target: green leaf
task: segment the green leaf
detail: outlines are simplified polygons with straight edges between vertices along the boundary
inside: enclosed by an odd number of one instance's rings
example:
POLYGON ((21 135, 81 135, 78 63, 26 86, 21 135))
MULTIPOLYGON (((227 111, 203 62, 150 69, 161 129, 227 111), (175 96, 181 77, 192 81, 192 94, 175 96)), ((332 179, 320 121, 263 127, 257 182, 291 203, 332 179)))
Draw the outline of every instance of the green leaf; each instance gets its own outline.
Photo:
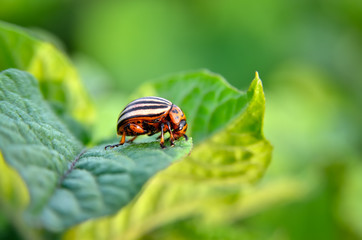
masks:
POLYGON ((154 94, 165 97, 179 106, 185 112, 189 126, 188 134, 192 136, 197 147, 187 161, 180 163, 183 167, 174 166, 174 173, 178 178, 188 179, 192 178, 196 180, 219 178, 220 181, 225 177, 227 181, 234 180, 238 181, 242 180, 247 183, 255 181, 262 175, 270 160, 271 148, 269 142, 264 139, 262 128, 265 106, 265 101, 261 81, 257 74, 247 92, 239 91, 230 85, 221 76, 206 71, 182 74, 151 84, 147 84, 141 87, 138 96, 154 94), (236 178, 231 178, 234 174, 236 178))
MULTIPOLYGON (((111 226, 118 226, 112 229, 112 236, 122 237, 122 239, 137 239, 152 230, 171 222, 199 215, 210 221, 235 221, 237 213, 230 218, 222 215, 224 211, 232 212, 232 207, 240 206, 240 212, 248 211, 241 202, 254 184, 264 173, 270 161, 272 148, 269 142, 264 138, 262 130, 265 106, 265 100, 261 81, 257 74, 246 93, 231 87, 221 76, 205 71, 192 73, 187 73, 164 79, 160 81, 142 86, 134 96, 154 95, 168 98, 185 112, 189 126, 188 134, 193 137, 196 144, 191 155, 154 177, 147 185, 139 198, 126 207, 115 217, 85 223, 68 232, 67 239, 79 238, 96 239, 98 235, 89 234, 90 228, 96 233, 103 232, 111 226)), ((257 212, 254 205, 252 211, 257 212)))
POLYGON ((10 69, 0 73, 0 123, 0 149, 7 164, 17 170, 26 183, 30 197, 30 203, 24 216, 26 224, 36 228, 43 228, 55 232, 62 231, 75 224, 88 219, 114 213, 127 204, 140 190, 147 180, 159 171, 167 167, 174 161, 187 154, 191 149, 192 141, 181 140, 176 143, 176 147, 161 149, 157 141, 137 144, 127 144, 111 150, 104 150, 104 145, 86 149, 61 122, 41 96, 36 79, 29 74, 15 69, 10 69))
POLYGON ((10 68, 15 68, 29 72, 34 75, 39 82, 40 89, 45 99, 49 101, 63 104, 67 112, 77 120, 84 123, 91 123, 94 117, 94 110, 88 95, 83 87, 80 79, 76 70, 68 58, 61 52, 54 47, 51 43, 40 40, 34 36, 31 31, 0 21, 0 71, 10 68))
POLYGON ((199 72, 177 75, 160 81, 155 83, 144 84, 134 96, 157 95, 162 96, 176 104, 185 112, 189 124, 188 133, 193 136, 195 143, 198 143, 224 127, 236 117, 242 112, 247 104, 247 94, 239 91, 231 86, 225 79, 215 74, 204 71, 205 72, 199 72))

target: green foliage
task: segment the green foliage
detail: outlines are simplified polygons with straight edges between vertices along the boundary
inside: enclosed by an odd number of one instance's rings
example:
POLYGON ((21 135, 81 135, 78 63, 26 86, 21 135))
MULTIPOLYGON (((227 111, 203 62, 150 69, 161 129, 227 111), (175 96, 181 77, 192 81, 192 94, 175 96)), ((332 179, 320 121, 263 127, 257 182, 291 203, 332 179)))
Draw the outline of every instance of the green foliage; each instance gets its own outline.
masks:
POLYGON ((184 170, 177 169, 178 175, 185 174, 184 178, 226 178, 230 180, 233 175, 244 178, 246 174, 250 174, 244 181, 249 182, 256 179, 262 175, 270 160, 271 146, 263 137, 262 130, 265 102, 261 81, 257 74, 251 85, 248 92, 242 92, 232 87, 220 76, 203 70, 204 72, 188 73, 160 80, 158 83, 141 86, 138 96, 153 94, 164 96, 181 106, 187 117, 190 127, 188 131, 193 137, 197 147, 191 156, 194 160, 182 163, 184 170))
POLYGON ((80 79, 76 70, 67 57, 54 47, 51 43, 44 41, 38 39, 33 32, 21 28, 4 22, 0 21, 0 71, 10 68, 14 68, 30 72, 37 78, 42 93, 45 99, 55 105, 62 118, 69 118, 64 114, 72 115, 75 119, 84 123, 89 123, 93 121, 94 110, 89 98, 82 85, 80 79))
MULTIPOLYGON (((203 219, 205 224, 231 223, 268 207, 273 203, 295 198, 300 192, 290 190, 299 183, 275 185, 271 184, 254 190, 254 183, 262 177, 271 159, 272 147, 263 134, 263 125, 265 102, 262 84, 257 73, 247 92, 243 92, 233 87, 219 75, 206 71, 184 73, 143 84, 132 98, 150 95, 165 97, 179 106, 185 112, 189 126, 188 133, 196 143, 192 153, 175 164, 169 165, 187 154, 192 146, 192 141, 179 140, 173 148, 160 149, 159 143, 152 138, 143 139, 105 152, 103 144, 88 149, 84 144, 89 141, 84 123, 88 123, 93 116, 91 106, 74 68, 66 58, 50 44, 31 36, 23 29, 4 23, 0 23, 1 69, 12 68, 1 72, 0 120, 5 123, 0 127, 0 147, 2 155, 0 169, 3 173, 0 177, 0 207, 8 221, 1 226, 12 225, 22 238, 47 238, 43 235, 67 231, 64 237, 68 239, 85 239, 112 238, 135 239, 172 222, 195 217, 203 219), (35 78, 29 74, 18 69, 25 70, 33 74, 35 78), (74 227, 85 220, 91 220, 74 227)), ((113 124, 105 117, 107 126, 113 124)))
POLYGON ((29 74, 15 69, 11 69, 2 72, 0 76, 0 120, 2 124, 0 131, 0 148, 7 163, 17 170, 27 185, 31 200, 25 215, 25 221, 34 228, 44 228, 51 231, 62 231, 75 224, 88 219, 114 213, 129 202, 138 192, 146 181, 153 175, 190 151, 192 141, 178 141, 175 148, 160 149, 158 142, 153 142, 123 146, 109 151, 104 150, 104 145, 86 149, 59 120, 44 100, 40 93, 37 81, 29 74))
MULTIPOLYGON (((236 88, 246 89, 255 70, 261 73, 267 101, 263 133, 273 145, 273 158, 264 177, 256 184, 246 188, 246 182, 233 176, 232 181, 242 181, 240 194, 232 194, 225 198, 220 194, 220 204, 210 204, 195 212, 196 216, 174 221, 163 220, 164 224, 154 222, 174 212, 166 202, 175 202, 170 193, 167 198, 156 195, 154 205, 166 206, 164 211, 158 211, 158 218, 150 217, 151 229, 142 239, 301 239, 362 239, 362 208, 360 202, 362 195, 362 123, 362 80, 362 1, 351 0, 343 1, 290 1, 286 0, 268 1, 206 1, 202 0, 188 1, 91 1, 85 5, 78 1, 42 0, 0 1, 0 19, 31 29, 22 28, 0 22, 0 66, 18 68, 32 73, 40 83, 42 94, 73 135, 88 145, 115 140, 115 122, 118 114, 130 99, 129 93, 150 79, 174 72, 205 68, 221 74, 236 88), (80 80, 75 74, 70 82, 66 69, 75 69, 67 58, 46 41, 69 53, 82 77, 82 81, 93 100, 97 115, 80 109, 92 107, 87 97, 70 85, 80 80), (38 33, 44 30, 57 37, 58 41, 38 33), (82 123, 94 121, 91 129, 82 123), (78 131, 88 134, 85 139, 78 131)), ((28 190, 16 171, 0 156, 0 239, 21 238, 36 239, 19 220, 29 203, 28 190)), ((132 214, 117 214, 115 218, 126 218, 122 221, 107 217, 102 221, 89 222, 67 233, 67 237, 107 239, 117 238, 124 239, 124 233, 133 228, 136 232, 137 220, 142 227, 148 224, 137 213, 149 216, 156 212, 148 201, 143 205, 132 207, 132 214)), ((216 180, 229 187, 225 171, 215 171, 216 163, 197 160, 191 169, 181 172, 169 181, 176 181, 181 174, 191 178, 190 185, 195 184, 194 173, 210 187, 209 173, 214 180, 217 174, 225 174, 216 180), (211 165, 212 171, 200 171, 200 165, 205 169, 211 165)), ((195 130, 210 129, 207 123, 194 128, 193 124, 204 123, 203 113, 199 121, 192 121, 193 113, 187 112, 190 123, 189 134, 197 144, 195 150, 225 130, 223 123, 210 135, 195 130)), ((187 101, 177 102, 166 89, 163 93, 187 111, 187 101)), ((190 203, 186 197, 184 205, 175 205, 181 213, 190 203)), ((176 188, 174 198, 184 194, 176 188)), ((232 155, 237 146, 224 154, 232 155)), ((179 92, 188 86, 180 84, 179 92)), ((232 171, 235 166, 229 159, 232 171)), ((152 86, 153 94, 159 93, 152 86)), ((192 153, 188 159, 195 160, 192 153)), ((232 119, 224 125, 230 126, 232 119)))
MULTIPOLYGON (((147 83, 140 87, 140 89, 133 97, 149 95, 158 95, 163 96, 180 106, 185 113, 190 126, 187 132, 195 138, 195 143, 198 143, 205 139, 224 127, 235 118, 236 118, 244 111, 247 104, 249 104, 246 92, 241 92, 229 85, 222 77, 207 71, 182 74, 165 78, 155 83, 147 83)), ((261 123, 253 122, 254 125, 258 125, 261 123)), ((251 89, 252 94, 255 89, 251 89)))
MULTIPOLYGON (((222 77, 206 71, 182 74, 166 78, 154 83, 144 84, 134 96, 156 95, 166 97, 182 108, 186 115, 190 126, 189 132, 195 140, 196 144, 190 156, 172 166, 156 176, 148 184, 138 199, 130 204, 114 217, 88 222, 77 227, 67 234, 67 239, 97 239, 109 226, 117 226, 111 233, 115 236, 122 236, 122 239, 136 239, 170 222, 199 215, 210 221, 233 221, 245 215, 245 206, 241 200, 245 200, 252 184, 262 176, 271 158, 272 147, 262 134, 262 127, 265 102, 261 81, 257 74, 247 92, 242 92, 231 87, 222 77), (92 233, 88 232, 93 229, 92 233)), ((103 237, 107 239, 112 238, 105 233, 103 237)), ((286 191, 280 191, 283 198, 286 191)))

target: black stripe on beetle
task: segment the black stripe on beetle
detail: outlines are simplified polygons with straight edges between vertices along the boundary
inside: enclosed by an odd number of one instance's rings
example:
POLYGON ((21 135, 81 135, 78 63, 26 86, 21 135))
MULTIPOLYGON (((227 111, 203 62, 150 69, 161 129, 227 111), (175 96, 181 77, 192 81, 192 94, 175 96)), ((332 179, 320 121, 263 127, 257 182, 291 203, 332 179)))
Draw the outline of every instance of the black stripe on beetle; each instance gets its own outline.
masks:
POLYGON ((125 109, 120 117, 120 118, 124 115, 133 111, 139 110, 154 109, 161 109, 170 108, 170 106, 166 105, 151 105, 147 106, 135 106, 135 107, 130 109, 128 108, 125 109))
MULTIPOLYGON (((118 124, 119 126, 124 124, 127 120, 139 118, 151 118, 158 117, 164 115, 164 113, 157 113, 159 114, 155 114, 141 115, 135 115, 128 118, 124 119, 118 124)), ((143 119, 142 122, 143 122, 148 119, 143 119)), ((138 124, 138 121, 137 122, 138 124)))
POLYGON ((170 106, 173 104, 171 103, 167 103, 159 101, 155 101, 145 100, 146 101, 142 101, 132 102, 125 107, 127 108, 135 105, 142 104, 156 104, 161 105, 170 106))
POLYGON ((131 109, 126 108, 124 111, 124 114, 122 111, 121 115, 118 120, 118 123, 120 123, 127 119, 139 117, 145 116, 143 117, 154 117, 162 115, 168 112, 171 108, 171 106, 167 106, 167 108, 162 108, 158 107, 154 109, 152 108, 147 107, 142 109, 136 110, 137 106, 136 106, 131 109))
POLYGON ((165 99, 156 97, 142 97, 144 98, 140 98, 133 101, 129 103, 126 107, 127 107, 132 104, 138 103, 144 101, 148 101, 156 103, 171 105, 172 103, 169 101, 165 99))
POLYGON ((171 103, 170 101, 163 98, 157 97, 144 97, 134 100, 135 101, 143 99, 152 99, 162 101, 168 104, 171 103))

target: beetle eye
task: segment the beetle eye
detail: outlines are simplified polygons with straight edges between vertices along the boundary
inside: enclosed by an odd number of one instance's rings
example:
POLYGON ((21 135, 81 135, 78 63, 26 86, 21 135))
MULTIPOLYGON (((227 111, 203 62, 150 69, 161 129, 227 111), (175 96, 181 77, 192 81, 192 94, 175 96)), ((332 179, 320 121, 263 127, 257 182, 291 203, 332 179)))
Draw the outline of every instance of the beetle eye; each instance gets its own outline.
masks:
POLYGON ((185 120, 181 120, 179 125, 178 130, 181 131, 184 127, 186 125, 186 121, 185 120))

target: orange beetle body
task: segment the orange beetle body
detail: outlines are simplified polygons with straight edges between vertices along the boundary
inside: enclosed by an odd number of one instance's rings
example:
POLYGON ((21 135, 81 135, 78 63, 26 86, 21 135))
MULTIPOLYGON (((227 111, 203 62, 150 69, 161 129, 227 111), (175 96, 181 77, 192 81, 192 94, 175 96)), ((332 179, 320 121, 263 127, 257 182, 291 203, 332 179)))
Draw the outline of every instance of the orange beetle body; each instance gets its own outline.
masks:
POLYGON ((137 137, 137 136, 146 134, 150 136, 155 134, 161 131, 160 140, 160 146, 164 149, 164 133, 169 132, 170 134, 170 138, 171 146, 174 146, 174 140, 184 137, 187 141, 188 138, 186 134, 187 127, 186 116, 179 107, 164 98, 156 97, 143 97, 130 102, 119 115, 117 125, 117 135, 123 136, 122 137, 119 144, 106 146, 105 148, 111 148, 123 145, 126 141, 126 136, 132 136, 134 137, 127 142, 133 142, 137 137))

